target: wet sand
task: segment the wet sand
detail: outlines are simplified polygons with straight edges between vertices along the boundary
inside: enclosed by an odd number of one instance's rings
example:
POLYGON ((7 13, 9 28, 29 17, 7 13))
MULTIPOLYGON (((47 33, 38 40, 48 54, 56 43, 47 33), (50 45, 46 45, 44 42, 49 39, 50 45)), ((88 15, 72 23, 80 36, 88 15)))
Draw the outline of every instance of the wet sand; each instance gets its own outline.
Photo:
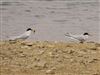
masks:
POLYGON ((3 75, 100 75, 100 44, 91 42, 92 43, 83 43, 85 44, 75 43, 60 42, 54 41, 35 41, 31 42, 27 41, 16 41, 18 42, 12 41, 13 42, 6 41, 2 41, 4 42, 0 42, 0 74, 3 75))

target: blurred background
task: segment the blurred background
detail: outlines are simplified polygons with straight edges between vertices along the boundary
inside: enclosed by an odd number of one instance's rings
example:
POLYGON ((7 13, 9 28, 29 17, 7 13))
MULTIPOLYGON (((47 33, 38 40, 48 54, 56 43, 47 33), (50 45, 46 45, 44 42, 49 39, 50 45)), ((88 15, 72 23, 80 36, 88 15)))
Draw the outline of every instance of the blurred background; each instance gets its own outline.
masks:
POLYGON ((32 33, 31 37, 27 40, 35 40, 42 41, 46 40, 51 41, 71 41, 71 39, 67 37, 64 36, 64 34, 70 32, 68 33, 77 34, 84 34, 82 33, 87 32, 93 35, 90 37, 89 41, 93 41, 100 42, 100 27, 99 20, 100 22, 99 15, 100 12, 99 7, 100 6, 99 3, 100 3, 99 0, 0 0, 0 31, 1 29, 0 36, 1 40, 7 40, 8 38, 9 37, 19 35, 24 32, 25 32, 26 29, 32 27, 30 28, 34 28, 36 31, 36 33, 34 34, 32 33))

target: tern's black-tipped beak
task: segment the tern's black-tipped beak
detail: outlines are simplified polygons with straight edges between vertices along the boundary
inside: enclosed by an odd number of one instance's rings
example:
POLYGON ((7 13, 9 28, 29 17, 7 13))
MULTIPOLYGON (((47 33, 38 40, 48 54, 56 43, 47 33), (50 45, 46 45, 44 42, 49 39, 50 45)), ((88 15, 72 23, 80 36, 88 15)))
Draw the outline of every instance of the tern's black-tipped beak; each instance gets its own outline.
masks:
POLYGON ((37 31, 33 30, 34 33, 37 31))
POLYGON ((25 31, 33 31, 34 33, 37 32, 33 29, 29 28, 25 31))

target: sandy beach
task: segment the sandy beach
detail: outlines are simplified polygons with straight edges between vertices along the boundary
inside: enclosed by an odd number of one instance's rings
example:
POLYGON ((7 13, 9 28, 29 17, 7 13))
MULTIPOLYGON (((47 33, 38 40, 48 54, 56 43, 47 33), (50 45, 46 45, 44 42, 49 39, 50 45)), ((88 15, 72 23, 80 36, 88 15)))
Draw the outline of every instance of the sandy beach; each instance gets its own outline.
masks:
POLYGON ((82 44, 78 43, 71 43, 52 41, 35 41, 31 42, 27 41, 16 41, 18 42, 12 41, 13 42, 6 41, 2 41, 4 42, 0 42, 0 74, 3 75, 100 75, 100 44, 91 42, 92 43, 86 43, 82 44))
POLYGON ((0 0, 0 52, 0 75, 100 75, 100 26, 99 21, 100 23, 100 18, 99 16, 100 12, 99 7, 100 9, 100 4, 99 0, 0 0), (84 44, 83 42, 83 44, 64 36, 65 33, 80 34, 86 33, 84 32, 89 32, 92 36, 88 38, 84 44), (31 28, 36 30, 35 34, 32 33, 30 37, 25 41, 7 41, 9 37, 16 36, 21 34, 24 33, 27 28, 31 28))

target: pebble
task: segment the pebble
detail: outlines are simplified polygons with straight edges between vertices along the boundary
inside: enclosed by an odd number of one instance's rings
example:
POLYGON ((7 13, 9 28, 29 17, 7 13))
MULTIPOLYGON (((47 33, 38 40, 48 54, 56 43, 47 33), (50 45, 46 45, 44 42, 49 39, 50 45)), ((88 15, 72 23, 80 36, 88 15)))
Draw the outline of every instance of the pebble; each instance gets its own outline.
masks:
POLYGON ((31 42, 22 42, 21 45, 32 46, 34 44, 31 42))
POLYGON ((72 59, 71 57, 70 61, 71 63, 75 62, 75 59, 72 59))
POLYGON ((46 74, 53 74, 56 73, 52 70, 48 70, 47 69, 46 74))
POLYGON ((55 74, 55 72, 56 68, 54 67, 48 70, 46 70, 46 74, 55 74))
POLYGON ((31 47, 27 46, 21 46, 21 49, 31 49, 31 47))

